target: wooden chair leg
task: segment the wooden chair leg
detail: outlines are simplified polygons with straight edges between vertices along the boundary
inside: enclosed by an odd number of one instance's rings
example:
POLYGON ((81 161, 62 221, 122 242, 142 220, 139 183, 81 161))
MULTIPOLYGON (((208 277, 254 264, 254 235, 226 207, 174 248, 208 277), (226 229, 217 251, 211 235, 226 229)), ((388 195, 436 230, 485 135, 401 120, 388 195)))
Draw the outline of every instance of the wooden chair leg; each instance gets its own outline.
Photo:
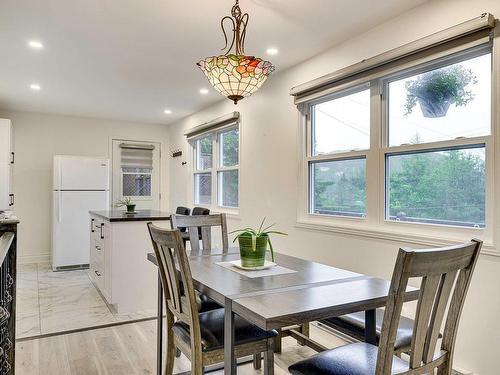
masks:
POLYGON ((281 353, 282 351, 282 331, 281 329, 277 329, 278 334, 274 339, 274 352, 277 353, 281 353))
POLYGON ((261 369, 262 363, 262 354, 260 353, 256 353, 258 354, 254 354, 253 359, 253 367, 256 371, 257 370, 261 369))
POLYGON ((274 352, 275 344, 273 339, 268 339, 267 342, 267 350, 264 354, 264 375, 273 375, 274 373, 274 352))
POLYGON ((171 329, 173 322, 172 316, 167 312, 167 323, 166 352, 165 371, 165 375, 172 375, 174 366, 175 357, 177 348, 175 347, 173 333, 171 329))

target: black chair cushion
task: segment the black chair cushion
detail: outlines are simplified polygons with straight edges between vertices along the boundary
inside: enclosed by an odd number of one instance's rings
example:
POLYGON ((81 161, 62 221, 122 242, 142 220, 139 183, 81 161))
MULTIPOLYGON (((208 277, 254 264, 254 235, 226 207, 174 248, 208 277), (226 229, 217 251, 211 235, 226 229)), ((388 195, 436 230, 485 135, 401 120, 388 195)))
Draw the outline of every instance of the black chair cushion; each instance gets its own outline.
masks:
MULTIPOLYGON (((202 343, 202 350, 205 352, 224 348, 224 308, 219 309, 199 314, 202 343)), ((236 315, 234 323, 235 325, 235 344, 238 345, 258 341, 277 336, 276 330, 269 331, 265 331, 249 323, 242 318, 236 315)), ((190 337, 189 326, 182 322, 176 322, 173 326, 173 332, 186 342, 190 342, 190 337)))
MULTIPOLYGON (((361 341, 364 341, 365 323, 365 312, 358 312, 333 318, 326 319, 323 323, 341 332, 351 336, 361 341)), ((401 316, 394 348, 398 351, 410 347, 412 338, 414 321, 409 318, 401 316)), ((384 310, 380 309, 376 309, 376 322, 377 340, 380 340, 380 333, 383 322, 384 310)))
MULTIPOLYGON (((310 358, 299 362, 289 367, 289 372, 295 375, 375 375, 378 347, 365 343, 356 343, 343 346, 317 354, 310 358)), ((407 371, 409 367, 407 362, 398 357, 394 356, 393 360, 392 373, 407 371)))
POLYGON ((210 311, 218 309, 219 309, 223 306, 220 305, 215 301, 207 296, 203 294, 199 294, 200 302, 199 312, 201 313, 210 311))

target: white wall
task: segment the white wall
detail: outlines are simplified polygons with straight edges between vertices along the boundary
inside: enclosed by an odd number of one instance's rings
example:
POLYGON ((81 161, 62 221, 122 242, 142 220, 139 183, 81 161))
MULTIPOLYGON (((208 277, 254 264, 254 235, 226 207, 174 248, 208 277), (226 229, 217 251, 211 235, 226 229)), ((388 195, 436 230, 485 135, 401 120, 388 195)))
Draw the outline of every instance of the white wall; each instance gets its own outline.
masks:
MULTIPOLYGON (((40 261, 49 261, 51 241, 52 158, 54 154, 62 154, 105 157, 110 157, 109 146, 110 138, 121 138, 162 142, 162 150, 168 151, 165 126, 87 118, 20 112, 0 111, 0 117, 12 119, 16 159, 14 173, 14 190, 16 198, 15 213, 20 219, 18 245, 20 262, 40 261)), ((162 209, 168 204, 167 193, 167 175, 166 168, 162 170, 162 209)), ((163 155, 168 155, 165 151, 163 155)))
MULTIPOLYGON (((193 115, 171 126, 169 132, 171 147, 183 149, 184 155, 189 155, 188 146, 182 133, 187 129, 235 110, 240 111, 242 116, 241 139, 240 216, 229 220, 229 227, 256 225, 264 215, 278 223, 278 228, 289 233, 286 239, 276 238, 276 246, 280 251, 368 274, 388 278, 391 274, 398 247, 406 244, 295 228, 298 176, 298 113, 288 92, 291 87, 331 72, 377 54, 487 12, 500 16, 500 0, 455 0, 451 1, 432 1, 408 12, 387 23, 343 43, 293 68, 273 76, 255 96, 244 100, 236 107, 228 100, 193 115)), ((482 375, 494 375, 500 373, 497 357, 500 346, 500 326, 497 319, 500 314, 500 294, 497 287, 500 283, 500 258, 481 256, 464 310, 457 345, 455 367, 470 370, 482 375)), ((172 207, 189 204, 191 193, 189 185, 190 159, 183 157, 189 164, 182 167, 180 158, 171 159, 170 192, 170 203, 172 207)))

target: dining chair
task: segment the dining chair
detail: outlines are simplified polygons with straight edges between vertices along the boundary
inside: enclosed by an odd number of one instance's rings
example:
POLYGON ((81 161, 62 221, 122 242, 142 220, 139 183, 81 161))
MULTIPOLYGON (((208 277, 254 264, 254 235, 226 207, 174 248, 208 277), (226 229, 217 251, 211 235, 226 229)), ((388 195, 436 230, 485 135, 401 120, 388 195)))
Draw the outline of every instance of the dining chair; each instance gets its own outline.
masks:
POLYGON ((320 353, 308 359, 299 362, 289 367, 291 373, 297 375, 346 375, 350 374, 377 375, 402 374, 411 375, 433 373, 437 369, 437 375, 451 375, 455 342, 461 313, 467 292, 482 244, 478 239, 464 244, 442 248, 420 250, 400 249, 397 258, 388 295, 388 302, 385 310, 379 346, 363 343, 350 344, 320 353), (419 295, 409 354, 409 362, 396 356, 395 345, 399 321, 409 278, 421 278, 419 295), (437 342, 443 323, 444 327, 440 349, 436 354, 437 342))
POLYGON ((176 209, 176 214, 181 215, 190 215, 191 209, 186 207, 180 206, 179 205, 176 209))
POLYGON ((203 215, 209 215, 210 213, 210 209, 202 207, 194 207, 192 211, 192 215, 194 216, 203 215))
MULTIPOLYGON (((179 230, 174 229, 170 230, 160 228, 148 222, 148 226, 157 260, 167 308, 166 317, 166 338, 167 346, 165 375, 172 375, 175 356, 177 347, 191 362, 191 374, 199 375, 204 374, 204 367, 222 362, 224 358, 224 312, 223 308, 199 314, 188 257, 181 239, 179 230)), ((265 331, 236 316, 235 321, 235 352, 238 358, 252 355, 260 357, 264 353, 265 374, 272 374, 274 365, 273 338, 277 335, 277 331, 265 331)))
MULTIPOLYGON (((190 215, 191 209, 186 207, 180 206, 178 206, 176 210, 176 214, 179 215, 190 215)), ((177 228, 179 229, 181 233, 185 233, 186 232, 186 228, 177 228)), ((181 235, 182 237, 182 234, 181 235)))
MULTIPOLYGON (((187 228, 187 232, 181 233, 184 246, 186 246, 186 237, 189 239, 191 247, 191 254, 200 254, 199 240, 200 241, 199 233, 201 233, 201 239, 203 247, 203 254, 208 254, 212 251, 211 232, 212 227, 221 227, 222 245, 223 254, 228 252, 228 239, 226 219, 225 214, 215 214, 211 215, 203 214, 189 216, 175 215, 171 216, 171 225, 172 229, 187 228)), ((204 294, 198 293, 199 305, 200 312, 210 311, 222 307, 216 302, 204 294)), ((199 207, 194 207, 193 212, 199 207)))
POLYGON ((201 240, 203 249, 203 253, 210 253, 212 248, 211 235, 211 227, 220 227, 221 232, 222 246, 223 253, 228 253, 228 238, 226 216, 225 214, 212 214, 210 215, 193 215, 189 216, 177 215, 172 215, 171 220, 171 225, 172 229, 175 229, 183 227, 187 229, 186 235, 189 239, 191 247, 191 253, 199 253, 200 249, 200 237, 199 233, 201 230, 201 240))

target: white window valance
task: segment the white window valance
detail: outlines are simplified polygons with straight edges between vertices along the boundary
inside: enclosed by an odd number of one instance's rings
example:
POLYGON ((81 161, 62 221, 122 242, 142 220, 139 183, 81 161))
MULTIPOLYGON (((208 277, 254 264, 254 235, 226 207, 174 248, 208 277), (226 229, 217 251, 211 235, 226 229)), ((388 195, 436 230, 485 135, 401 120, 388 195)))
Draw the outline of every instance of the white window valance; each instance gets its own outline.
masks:
POLYGON ((417 61, 425 63, 429 56, 435 56, 445 51, 449 54, 454 48, 458 51, 475 47, 491 42, 493 29, 496 21, 494 16, 488 13, 484 13, 480 16, 423 38, 365 60, 332 73, 297 86, 292 88, 290 93, 294 98, 296 104, 304 103, 326 95, 331 91, 335 91, 335 87, 341 86, 345 81, 352 82, 357 80, 366 81, 387 75, 393 65, 397 65, 400 69, 407 62, 413 64, 417 61))
POLYGON ((192 139, 214 131, 214 130, 218 130, 228 126, 230 126, 239 121, 240 113, 235 111, 229 114, 219 117, 215 119, 199 125, 186 131, 184 135, 189 139, 192 139))

